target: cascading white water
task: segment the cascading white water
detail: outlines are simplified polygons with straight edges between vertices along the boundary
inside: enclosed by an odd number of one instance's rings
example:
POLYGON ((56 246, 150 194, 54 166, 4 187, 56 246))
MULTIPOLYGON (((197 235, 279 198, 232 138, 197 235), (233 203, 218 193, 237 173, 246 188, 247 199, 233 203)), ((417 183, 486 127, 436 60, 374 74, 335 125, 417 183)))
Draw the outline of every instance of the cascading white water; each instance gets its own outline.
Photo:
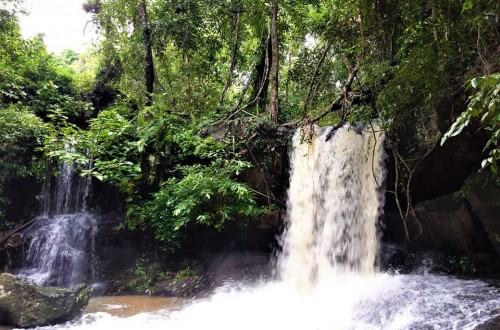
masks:
MULTIPOLYGON (((46 178, 43 188, 42 209, 42 215, 47 216, 60 214, 81 213, 87 213, 88 209, 87 203, 91 192, 91 176, 81 176, 76 174, 74 165, 64 162, 60 166, 59 174, 53 183, 50 176, 46 178)), ((71 151, 71 147, 66 147, 66 151, 71 151)), ((87 165, 88 170, 91 164, 87 165)))
POLYGON ((24 268, 19 275, 30 281, 40 285, 69 286, 95 279, 95 238, 97 231, 97 219, 88 212, 87 201, 90 194, 91 184, 91 178, 77 175, 73 166, 66 163, 62 163, 60 173, 52 186, 50 178, 46 181, 43 191, 43 215, 38 218, 37 225, 31 234, 31 241, 24 268))
POLYGON ((482 330, 481 325, 500 315, 500 288, 475 280, 462 280, 446 276, 424 274, 402 275, 377 272, 376 266, 378 245, 376 225, 384 202, 382 187, 385 176, 383 143, 384 135, 371 125, 364 130, 345 127, 338 130, 314 128, 315 134, 297 132, 294 137, 291 164, 291 179, 288 197, 288 225, 281 240, 283 251, 278 259, 279 279, 253 284, 229 284, 220 288, 209 298, 197 300, 178 311, 166 309, 150 313, 143 313, 127 318, 119 318, 106 313, 93 313, 85 315, 81 320, 48 328, 55 329, 107 330, 114 327, 183 330, 203 329, 214 330, 276 330, 414 330, 429 329, 482 330))
POLYGON ((21 272, 21 276, 39 285, 69 286, 93 279, 95 270, 93 257, 95 250, 95 239, 97 224, 94 217, 85 213, 75 213, 73 214, 61 214, 48 218, 41 218, 42 227, 38 228, 32 237, 26 262, 26 268, 21 272))
POLYGON ((346 126, 333 132, 331 128, 321 129, 315 126, 308 129, 299 129, 293 137, 291 161, 291 177, 287 203, 288 213, 287 220, 288 226, 283 236, 283 252, 279 259, 280 271, 283 280, 304 288, 309 287, 336 274, 374 274, 378 248, 376 227, 384 202, 384 192, 382 188, 385 178, 383 134, 375 124, 362 130, 356 129, 346 126))

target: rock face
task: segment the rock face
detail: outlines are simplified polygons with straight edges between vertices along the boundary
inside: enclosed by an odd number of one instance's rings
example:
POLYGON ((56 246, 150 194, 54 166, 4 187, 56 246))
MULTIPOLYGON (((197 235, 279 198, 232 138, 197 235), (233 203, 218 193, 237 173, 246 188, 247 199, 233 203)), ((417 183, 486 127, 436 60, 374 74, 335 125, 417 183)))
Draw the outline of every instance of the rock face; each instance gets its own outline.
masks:
POLYGON ((488 236, 488 238, 493 248, 500 258, 500 179, 489 172, 485 171, 473 175, 467 179, 463 188, 464 195, 470 206, 472 212, 484 228, 488 236))
MULTIPOLYGON (((484 275, 497 274, 500 270, 500 179, 488 171, 472 174, 462 186, 460 191, 416 204, 413 212, 407 221, 411 239, 407 246, 408 252, 415 253, 426 251, 439 251, 447 256, 447 261, 457 264, 455 268, 467 268, 471 266, 476 274, 484 275)), ((398 214, 387 212, 386 217, 387 238, 389 242, 403 246, 404 231, 401 220, 398 214)))
POLYGON ((32 327, 41 326, 58 323, 70 320, 78 316, 88 303, 91 295, 91 289, 84 285, 79 285, 72 289, 61 288, 57 287, 42 287, 31 284, 11 274, 5 273, 0 276, 0 324, 11 325, 19 327, 32 327))
POLYGON ((487 322, 477 326, 476 330, 496 330, 500 329, 500 317, 496 317, 488 321, 487 322))
POLYGON ((456 254, 468 254, 472 249, 472 242, 474 234, 474 220, 466 207, 462 198, 457 194, 451 194, 436 199, 418 203, 414 208, 414 214, 410 217, 409 222, 410 231, 413 235, 414 240, 410 244, 411 248, 415 250, 433 250, 456 254), (419 228, 417 221, 420 223, 421 229, 419 228))

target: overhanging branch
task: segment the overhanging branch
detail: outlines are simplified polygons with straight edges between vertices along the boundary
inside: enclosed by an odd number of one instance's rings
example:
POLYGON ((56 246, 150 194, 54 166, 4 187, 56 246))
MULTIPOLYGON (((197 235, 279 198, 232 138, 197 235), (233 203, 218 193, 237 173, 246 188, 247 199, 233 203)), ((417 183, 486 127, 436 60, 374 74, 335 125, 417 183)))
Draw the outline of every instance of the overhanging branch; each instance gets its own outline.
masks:
POLYGON ((361 100, 361 96, 355 97, 351 91, 351 87, 353 82, 356 77, 359 70, 359 62, 353 68, 344 52, 343 54, 342 52, 341 57, 345 64, 348 70, 349 74, 348 78, 342 87, 340 94, 337 97, 323 113, 317 117, 310 120, 310 123, 314 123, 320 120, 330 113, 339 110, 344 109, 346 104, 352 105, 356 99, 361 100))

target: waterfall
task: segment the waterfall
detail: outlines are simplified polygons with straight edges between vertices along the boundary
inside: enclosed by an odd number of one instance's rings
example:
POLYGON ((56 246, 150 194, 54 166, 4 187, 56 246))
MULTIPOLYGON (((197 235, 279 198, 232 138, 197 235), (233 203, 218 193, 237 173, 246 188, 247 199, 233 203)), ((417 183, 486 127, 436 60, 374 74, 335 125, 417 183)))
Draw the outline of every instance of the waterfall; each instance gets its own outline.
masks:
MULTIPOLYGON (((47 330, 106 330, 112 328, 138 328, 180 330, 203 329, 231 330, 278 329, 356 330, 475 329, 500 316, 500 288, 478 281, 459 279, 443 275, 415 274, 406 275, 377 272, 378 239, 377 226, 384 202, 385 157, 383 145, 384 135, 375 124, 363 128, 349 125, 339 129, 313 127, 309 129, 302 128, 294 135, 291 153, 291 172, 288 205, 287 225, 281 239, 282 252, 278 257, 278 278, 240 283, 230 281, 205 298, 188 299, 185 306, 179 309, 165 304, 164 309, 124 318, 112 316, 113 311, 127 312, 129 307, 112 302, 101 312, 84 315, 81 320, 47 328, 47 330)), ((142 300, 136 307, 145 310, 142 300)))
POLYGON ((57 214, 82 213, 86 213, 88 208, 87 202, 90 196, 91 186, 91 176, 80 176, 75 173, 74 165, 65 162, 61 164, 59 174, 56 179, 54 184, 49 176, 45 181, 43 188, 42 210, 42 214, 46 216, 57 214))
POLYGON ((291 157, 291 175, 287 206, 287 226, 282 239, 283 251, 279 261, 280 274, 283 281, 292 283, 299 287, 307 288, 334 275, 355 273, 360 274, 374 274, 378 249, 377 222, 381 214, 384 202, 384 192, 382 188, 385 179, 384 152, 384 135, 376 125, 371 125, 363 129, 347 125, 335 131, 331 127, 321 128, 314 126, 309 129, 298 129, 293 138, 291 157))
POLYGON ((89 176, 82 177, 77 174, 73 165, 64 162, 60 168, 60 175, 54 180, 47 178, 43 189, 42 214, 38 219, 38 224, 31 233, 31 241, 28 251, 25 266, 19 275, 39 285, 69 286, 95 279, 95 238, 97 231, 97 220, 88 210, 87 202, 90 196, 91 180, 89 176))

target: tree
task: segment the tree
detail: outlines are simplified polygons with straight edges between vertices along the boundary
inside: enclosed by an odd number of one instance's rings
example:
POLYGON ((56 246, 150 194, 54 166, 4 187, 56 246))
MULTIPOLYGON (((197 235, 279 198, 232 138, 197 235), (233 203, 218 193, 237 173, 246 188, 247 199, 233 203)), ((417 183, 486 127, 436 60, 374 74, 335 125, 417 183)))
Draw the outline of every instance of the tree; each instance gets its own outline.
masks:
POLYGON ((228 91, 232 83, 233 75, 236 68, 237 62, 239 45, 240 31, 240 18, 243 12, 242 8, 236 8, 233 12, 235 17, 234 20, 234 42, 230 66, 227 79, 221 94, 220 102, 221 106, 224 102, 228 91))
MULTIPOLYGON (((261 136, 286 131, 303 123, 340 126, 346 123, 378 118, 386 133, 397 164, 395 195, 401 202, 401 214, 405 221, 411 209, 411 182, 416 166, 436 145, 442 132, 430 119, 440 117, 439 124, 455 121, 454 115, 442 115, 441 105, 446 98, 469 99, 469 107, 448 135, 459 133, 461 127, 480 122, 493 130, 487 162, 493 167, 496 155, 495 84, 498 67, 498 8, 495 0, 461 1, 323 0, 288 1, 268 0, 89 0, 84 8, 93 14, 103 38, 96 56, 99 63, 94 80, 76 84, 71 69, 45 52, 42 39, 21 40, 15 19, 0 19, 0 66, 0 99, 3 109, 22 106, 24 112, 31 113, 53 128, 44 149, 50 158, 85 163, 94 161, 94 169, 85 173, 122 189, 127 197, 128 224, 154 231, 158 238, 180 234, 171 232, 184 223, 220 225, 222 220, 251 214, 253 195, 238 180, 239 173, 251 162, 260 167, 251 151, 274 146, 261 136), (62 147, 65 141, 72 141, 79 148, 69 155, 62 147), (474 82, 476 87, 463 88, 466 81, 474 82), (201 193, 201 200, 185 196, 201 193)), ((73 61, 75 55, 67 52, 66 61, 73 61)))
POLYGON ((279 83, 278 79, 279 75, 279 55, 278 26, 278 0, 272 0, 271 19, 271 28, 270 32, 271 38, 271 52, 272 56, 271 75, 271 97, 268 110, 270 117, 271 121, 276 124, 278 122, 279 104, 279 97, 278 93, 279 83))
POLYGON ((139 11, 140 23, 143 35, 144 41, 144 51, 145 71, 146 93, 146 105, 151 107, 154 88, 154 82, 155 78, 153 57, 152 46, 152 39, 151 32, 148 21, 146 4, 144 0, 140 0, 138 5, 139 7, 139 11))

